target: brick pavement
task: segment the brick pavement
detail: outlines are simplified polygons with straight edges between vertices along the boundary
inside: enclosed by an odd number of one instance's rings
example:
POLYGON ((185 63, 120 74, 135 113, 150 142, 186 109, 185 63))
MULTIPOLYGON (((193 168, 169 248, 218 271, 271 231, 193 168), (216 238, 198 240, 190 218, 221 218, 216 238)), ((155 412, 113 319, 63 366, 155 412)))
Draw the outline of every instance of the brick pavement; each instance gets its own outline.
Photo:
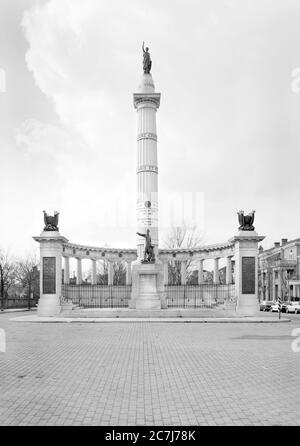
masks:
POLYGON ((300 424, 300 353, 293 353, 291 347, 293 328, 300 327, 300 317, 294 317, 292 323, 278 324, 217 324, 119 323, 86 324, 82 323, 29 323, 11 322, 11 314, 0 314, 0 328, 6 329, 7 351, 0 354, 0 425, 289 425, 300 424))

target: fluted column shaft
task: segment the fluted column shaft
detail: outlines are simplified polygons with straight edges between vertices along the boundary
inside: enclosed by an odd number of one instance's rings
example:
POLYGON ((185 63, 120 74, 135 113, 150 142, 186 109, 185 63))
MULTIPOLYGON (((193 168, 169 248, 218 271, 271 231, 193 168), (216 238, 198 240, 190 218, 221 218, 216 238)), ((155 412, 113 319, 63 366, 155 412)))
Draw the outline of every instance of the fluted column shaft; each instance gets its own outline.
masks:
POLYGON ((214 267, 213 282, 217 284, 219 283, 219 258, 215 258, 214 261, 214 267))
POLYGON ((96 265, 97 267, 96 261, 95 259, 92 259, 92 275, 91 279, 92 285, 96 285, 97 284, 97 280, 96 265))
POLYGON ((82 283, 82 260, 79 258, 77 258, 77 275, 76 284, 79 285, 82 283))
POLYGON ((69 284, 70 275, 69 258, 70 257, 64 257, 64 284, 69 284))

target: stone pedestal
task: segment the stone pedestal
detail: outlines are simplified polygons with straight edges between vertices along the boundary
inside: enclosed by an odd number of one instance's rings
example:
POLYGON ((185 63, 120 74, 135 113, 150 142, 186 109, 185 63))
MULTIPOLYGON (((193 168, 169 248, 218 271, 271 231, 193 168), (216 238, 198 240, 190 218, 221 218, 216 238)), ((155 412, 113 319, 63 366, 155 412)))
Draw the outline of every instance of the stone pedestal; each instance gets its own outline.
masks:
POLYGON ((40 243, 40 296, 37 314, 42 317, 57 316, 61 311, 62 281, 62 260, 63 244, 69 241, 57 231, 43 231, 40 236, 34 237, 34 240, 40 243))
POLYGON ((132 263, 132 292, 131 299, 129 302, 129 308, 136 309, 156 309, 167 308, 165 291, 164 290, 164 272, 163 263, 157 260, 155 263, 142 263, 138 260, 132 263))
POLYGON ((230 240, 234 242, 235 248, 235 292, 237 300, 236 312, 244 316, 254 316, 259 314, 258 289, 258 243, 266 237, 260 236, 254 231, 240 231, 230 240))

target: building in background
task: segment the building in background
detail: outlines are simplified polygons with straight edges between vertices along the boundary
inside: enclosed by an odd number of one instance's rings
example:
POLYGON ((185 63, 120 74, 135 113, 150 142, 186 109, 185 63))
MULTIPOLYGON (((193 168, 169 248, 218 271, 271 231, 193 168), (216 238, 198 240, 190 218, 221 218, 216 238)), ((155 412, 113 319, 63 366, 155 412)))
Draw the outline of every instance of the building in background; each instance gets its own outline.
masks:
POLYGON ((282 301, 289 301, 300 300, 300 238, 289 241, 286 239, 282 239, 281 242, 275 242, 273 247, 265 251, 261 246, 259 249, 258 264, 259 272, 259 297, 260 301, 264 300, 275 301, 280 297, 282 301))

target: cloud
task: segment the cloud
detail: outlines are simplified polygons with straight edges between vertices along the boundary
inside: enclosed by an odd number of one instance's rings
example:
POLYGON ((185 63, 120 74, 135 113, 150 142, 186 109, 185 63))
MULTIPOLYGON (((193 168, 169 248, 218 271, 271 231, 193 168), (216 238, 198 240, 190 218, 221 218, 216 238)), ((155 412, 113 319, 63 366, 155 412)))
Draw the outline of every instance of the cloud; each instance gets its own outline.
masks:
MULTIPOLYGON (((126 197, 125 190, 133 196, 135 187, 136 124, 131 95, 137 87, 141 73, 141 41, 149 43, 153 61, 153 75, 157 90, 162 92, 161 106, 158 115, 158 124, 160 187, 162 192, 173 190, 204 192, 207 202, 206 222, 211 232, 209 236, 224 239, 232 224, 232 216, 240 206, 261 207, 261 218, 269 219, 270 208, 265 212, 262 200, 274 198, 273 210, 277 209, 279 201, 286 200, 292 186, 294 192, 299 186, 297 164, 289 161, 299 157, 297 120, 299 104, 291 110, 289 98, 289 64, 297 50, 297 35, 296 4, 288 0, 284 8, 279 1, 204 1, 170 2, 136 0, 131 1, 51 0, 24 12, 22 26, 29 46, 26 55, 26 62, 38 88, 51 100, 58 119, 57 126, 33 120, 26 121, 17 132, 18 148, 33 160, 53 186, 52 200, 60 203, 66 215, 71 233, 83 239, 97 237, 97 228, 102 227, 109 214, 111 197, 126 197), (218 209, 222 210, 225 229, 221 234, 217 216, 218 209), (89 224, 93 228, 90 235, 84 229, 89 224)), ((114 229, 100 234, 114 244, 114 229)), ((42 175, 37 175, 38 181, 42 181, 42 175)))

